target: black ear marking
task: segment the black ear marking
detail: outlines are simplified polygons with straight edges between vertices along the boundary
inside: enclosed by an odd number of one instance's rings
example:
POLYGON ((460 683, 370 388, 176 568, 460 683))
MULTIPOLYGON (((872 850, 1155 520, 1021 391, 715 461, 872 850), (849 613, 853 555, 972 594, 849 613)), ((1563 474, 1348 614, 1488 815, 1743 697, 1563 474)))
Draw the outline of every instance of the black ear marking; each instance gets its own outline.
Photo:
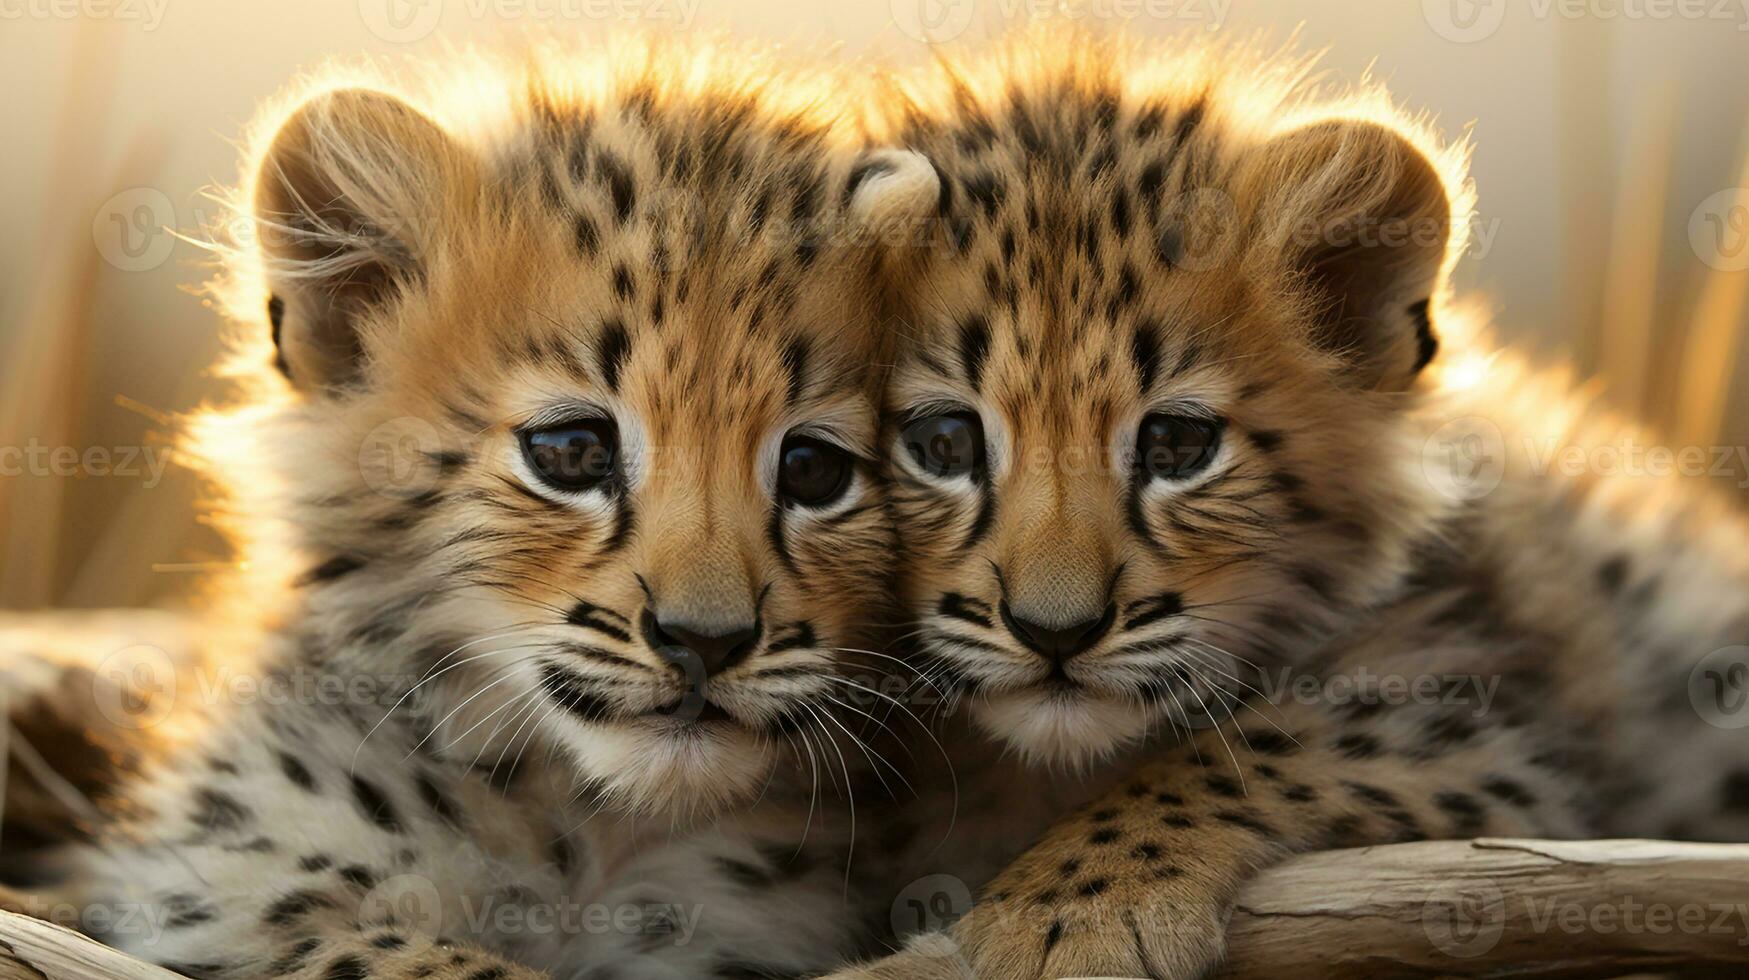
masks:
POLYGON ((1417 359, 1413 368, 1413 373, 1418 374, 1433 360, 1439 350, 1439 342, 1433 332, 1429 310, 1430 304, 1428 300, 1421 300, 1411 305, 1407 310, 1415 325, 1418 348, 1417 359))
POLYGON ((270 322, 271 338, 275 349, 274 364, 277 370, 290 381, 291 370, 285 358, 281 342, 281 335, 285 309, 283 300, 278 295, 269 295, 267 310, 270 322))
POLYGON ((876 156, 865 159, 854 167, 848 176, 842 195, 842 206, 848 207, 856 191, 869 179, 893 172, 896 168, 891 161, 881 157, 876 156))

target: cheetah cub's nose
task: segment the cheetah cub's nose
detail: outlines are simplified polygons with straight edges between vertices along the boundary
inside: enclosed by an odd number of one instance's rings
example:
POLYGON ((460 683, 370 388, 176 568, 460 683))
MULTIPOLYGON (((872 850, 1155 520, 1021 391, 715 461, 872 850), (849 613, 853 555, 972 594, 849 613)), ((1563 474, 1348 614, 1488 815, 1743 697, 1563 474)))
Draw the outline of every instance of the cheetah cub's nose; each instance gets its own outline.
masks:
POLYGON ((669 662, 685 668, 687 659, 694 654, 699 659, 707 676, 714 677, 733 668, 748 657, 757 644, 759 632, 757 626, 741 627, 718 633, 698 631, 676 623, 663 623, 653 615, 646 613, 646 640, 655 652, 669 662))
POLYGON ((1104 636, 1115 619, 1115 606, 1110 604, 1100 616, 1058 627, 1048 626, 1015 614, 1005 600, 999 608, 1003 622, 1018 641, 1034 652, 1059 665, 1090 648, 1104 636))

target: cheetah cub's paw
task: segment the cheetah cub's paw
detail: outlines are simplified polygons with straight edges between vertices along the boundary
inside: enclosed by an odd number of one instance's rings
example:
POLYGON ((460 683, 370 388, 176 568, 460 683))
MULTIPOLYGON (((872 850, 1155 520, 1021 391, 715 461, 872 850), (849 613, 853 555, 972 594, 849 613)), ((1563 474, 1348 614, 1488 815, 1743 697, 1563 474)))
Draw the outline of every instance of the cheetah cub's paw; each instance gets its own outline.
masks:
POLYGON ((932 933, 913 937, 903 950, 880 959, 835 971, 820 980, 977 980, 972 968, 964 958, 956 941, 949 935, 932 933))
POLYGON ((1160 890, 1126 889, 1113 884, 1099 894, 1059 900, 1049 904, 1010 898, 982 903, 955 926, 955 936, 975 978, 986 980, 997 978, 1144 977, 1156 980, 1191 980, 1211 974, 1225 951, 1225 925, 1229 910, 1223 903, 1188 894, 1171 896, 1160 890))

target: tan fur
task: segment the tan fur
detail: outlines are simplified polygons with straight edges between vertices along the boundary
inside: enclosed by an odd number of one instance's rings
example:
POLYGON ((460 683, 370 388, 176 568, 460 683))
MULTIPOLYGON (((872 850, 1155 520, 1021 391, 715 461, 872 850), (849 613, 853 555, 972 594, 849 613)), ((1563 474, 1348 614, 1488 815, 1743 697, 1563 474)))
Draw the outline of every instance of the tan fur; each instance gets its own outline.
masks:
POLYGON ((1307 64, 1231 49, 1145 48, 1047 33, 893 80, 878 100, 874 137, 927 155, 951 189, 936 232, 894 255, 893 299, 907 338, 888 389, 889 439, 904 552, 903 584, 932 674, 958 687, 974 722, 1036 762, 1070 763, 1103 780, 1121 747, 1139 745, 1155 758, 1052 830, 988 884, 970 915, 888 959, 834 977, 1199 977, 1218 966, 1232 896, 1254 870, 1297 850, 1448 836, 1613 834, 1745 838, 1749 767, 1731 731, 1704 723, 1689 684, 1705 655, 1749 637, 1749 525, 1685 482, 1540 473, 1532 455, 1554 446, 1620 446, 1635 438, 1554 377, 1488 347, 1472 311, 1447 295, 1444 276, 1460 251, 1469 205, 1462 146, 1444 148, 1375 89, 1325 93, 1304 82, 1307 64), (1150 411, 1224 418, 1221 449, 1204 471, 1182 480, 1137 480, 1136 423, 1150 411), (907 422, 947 411, 973 412, 985 432, 987 474, 944 479, 914 464, 907 422), (1005 613, 1054 628, 1090 622, 1114 607, 1110 632, 1056 666, 1034 649, 1005 613), (1442 440, 1452 421, 1498 434, 1473 461, 1500 484, 1466 495, 1442 440), (1391 698, 1379 680, 1433 684, 1468 700, 1391 698), (1668 759, 1718 759, 1699 772, 1668 759), (1393 235, 1355 244, 1362 228, 1393 235))

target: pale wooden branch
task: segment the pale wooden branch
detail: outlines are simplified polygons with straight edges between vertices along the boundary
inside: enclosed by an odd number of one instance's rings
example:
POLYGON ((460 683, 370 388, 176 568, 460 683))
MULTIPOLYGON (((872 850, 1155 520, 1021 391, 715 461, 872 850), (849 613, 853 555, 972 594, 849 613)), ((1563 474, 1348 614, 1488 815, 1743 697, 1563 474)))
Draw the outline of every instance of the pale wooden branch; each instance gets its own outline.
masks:
MULTIPOLYGON (((1478 840, 1407 844, 1305 855, 1265 872, 1242 891, 1229 931, 1230 953, 1225 980, 1327 980, 1383 977, 1608 978, 1644 972, 1692 977, 1749 976, 1749 845, 1682 844, 1652 841, 1585 841, 1478 840)), ((57 926, 0 910, 0 980, 173 980, 173 974, 116 953, 57 926)))
POLYGON ((1306 855, 1263 874, 1242 891, 1229 931, 1228 980, 1258 980, 1375 977, 1608 977, 1642 971, 1725 976, 1749 976, 1749 846, 1633 841, 1562 842, 1486 839, 1399 845, 1306 855))

